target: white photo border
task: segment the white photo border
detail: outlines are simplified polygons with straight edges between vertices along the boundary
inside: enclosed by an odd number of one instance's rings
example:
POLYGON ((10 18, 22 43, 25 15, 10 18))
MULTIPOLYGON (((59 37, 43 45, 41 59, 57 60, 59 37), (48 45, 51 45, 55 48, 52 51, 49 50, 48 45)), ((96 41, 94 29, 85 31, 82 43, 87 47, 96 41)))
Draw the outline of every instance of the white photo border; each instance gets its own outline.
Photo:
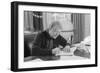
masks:
POLYGON ((65 8, 51 7, 37 6, 31 6, 19 5, 19 11, 18 9, 19 13, 18 12, 19 16, 18 14, 19 19, 18 17, 19 21, 18 19, 19 23, 18 21, 19 27, 18 26, 19 30, 19 33, 18 31, 19 35, 19 40, 18 44, 19 42, 19 49, 18 47, 19 52, 18 50, 19 66, 18 64, 19 68, 28 68, 43 67, 58 66, 62 66, 66 65, 67 66, 74 65, 89 64, 95 64, 95 49, 92 48, 95 48, 95 30, 94 32, 95 28, 95 12, 94 10, 82 9, 69 8, 65 8), (61 12, 76 13, 89 13, 91 16, 91 24, 92 22, 91 27, 91 45, 92 43, 91 50, 91 59, 83 60, 79 61, 81 60, 74 60, 74 62, 70 60, 70 61, 65 60, 63 61, 50 61, 36 62, 31 62, 33 61, 29 62, 24 62, 24 11, 42 11, 46 12, 44 11, 49 12, 61 12))

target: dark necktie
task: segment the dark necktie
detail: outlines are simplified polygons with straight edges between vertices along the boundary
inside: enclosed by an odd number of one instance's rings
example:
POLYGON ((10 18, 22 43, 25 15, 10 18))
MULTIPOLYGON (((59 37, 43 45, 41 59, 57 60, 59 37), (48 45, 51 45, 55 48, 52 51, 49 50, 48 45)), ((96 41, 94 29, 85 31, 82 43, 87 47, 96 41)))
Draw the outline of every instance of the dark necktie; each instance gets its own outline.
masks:
POLYGON ((50 42, 50 46, 49 44, 50 49, 53 49, 53 40, 51 38, 50 42))

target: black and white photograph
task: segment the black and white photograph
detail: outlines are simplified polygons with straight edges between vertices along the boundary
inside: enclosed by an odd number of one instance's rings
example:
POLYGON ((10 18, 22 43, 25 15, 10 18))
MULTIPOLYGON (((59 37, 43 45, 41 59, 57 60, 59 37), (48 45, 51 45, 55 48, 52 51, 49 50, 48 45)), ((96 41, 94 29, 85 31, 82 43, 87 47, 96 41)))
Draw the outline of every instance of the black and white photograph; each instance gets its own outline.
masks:
POLYGON ((91 57, 91 42, 90 25, 90 19, 91 15, 90 14, 80 13, 71 13, 51 12, 47 12, 29 11, 24 11, 24 60, 25 62, 30 61, 41 61, 58 60, 75 60, 90 59, 91 57))
POLYGON ((27 3, 21 2, 14 2, 12 6, 12 14, 18 17, 14 17, 12 15, 12 23, 14 23, 13 27, 17 27, 15 31, 12 31, 16 33, 15 37, 16 37, 18 41, 14 43, 17 43, 17 48, 13 50, 12 51, 12 55, 16 55, 14 56, 12 56, 12 62, 13 60, 12 67, 16 65, 15 70, 37 70, 52 69, 69 68, 82 67, 97 66, 97 44, 96 40, 97 36, 96 32, 97 24, 97 16, 96 12, 97 8, 98 7, 92 6, 65 5, 55 4, 35 3, 25 2, 27 3), (14 18, 16 19, 14 21, 13 17, 14 18), (15 3, 15 8, 14 6, 15 3))

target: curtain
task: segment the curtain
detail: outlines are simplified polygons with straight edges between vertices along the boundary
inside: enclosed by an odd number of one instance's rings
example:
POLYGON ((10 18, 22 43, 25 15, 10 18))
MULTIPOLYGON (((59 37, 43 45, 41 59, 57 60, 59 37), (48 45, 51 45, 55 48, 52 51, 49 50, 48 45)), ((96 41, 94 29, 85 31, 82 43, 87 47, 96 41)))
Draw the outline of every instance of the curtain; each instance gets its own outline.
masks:
POLYGON ((33 12, 33 25, 34 31, 42 31, 43 29, 43 19, 42 12, 33 12))
POLYGON ((27 31, 34 32, 43 30, 43 19, 42 12, 30 11, 24 11, 24 30, 27 31))
POLYGON ((24 14, 24 30, 27 31, 33 31, 34 30, 33 25, 33 20, 32 11, 25 11, 24 14))
POLYGON ((81 42, 84 38, 84 33, 85 27, 84 29, 85 21, 84 14, 74 13, 72 15, 72 22, 74 25, 74 38, 73 43, 77 43, 81 42))

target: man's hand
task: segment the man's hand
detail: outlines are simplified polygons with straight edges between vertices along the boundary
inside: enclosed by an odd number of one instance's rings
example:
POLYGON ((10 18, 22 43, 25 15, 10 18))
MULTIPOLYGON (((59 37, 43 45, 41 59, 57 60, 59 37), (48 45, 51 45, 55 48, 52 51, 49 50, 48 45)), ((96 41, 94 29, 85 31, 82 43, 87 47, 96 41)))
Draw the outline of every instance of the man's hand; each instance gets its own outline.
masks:
POLYGON ((53 55, 54 53, 55 55, 60 53, 60 48, 54 48, 52 51, 53 55))
POLYGON ((67 47, 63 48, 63 51, 66 52, 70 53, 71 51, 70 46, 65 46, 67 47))

